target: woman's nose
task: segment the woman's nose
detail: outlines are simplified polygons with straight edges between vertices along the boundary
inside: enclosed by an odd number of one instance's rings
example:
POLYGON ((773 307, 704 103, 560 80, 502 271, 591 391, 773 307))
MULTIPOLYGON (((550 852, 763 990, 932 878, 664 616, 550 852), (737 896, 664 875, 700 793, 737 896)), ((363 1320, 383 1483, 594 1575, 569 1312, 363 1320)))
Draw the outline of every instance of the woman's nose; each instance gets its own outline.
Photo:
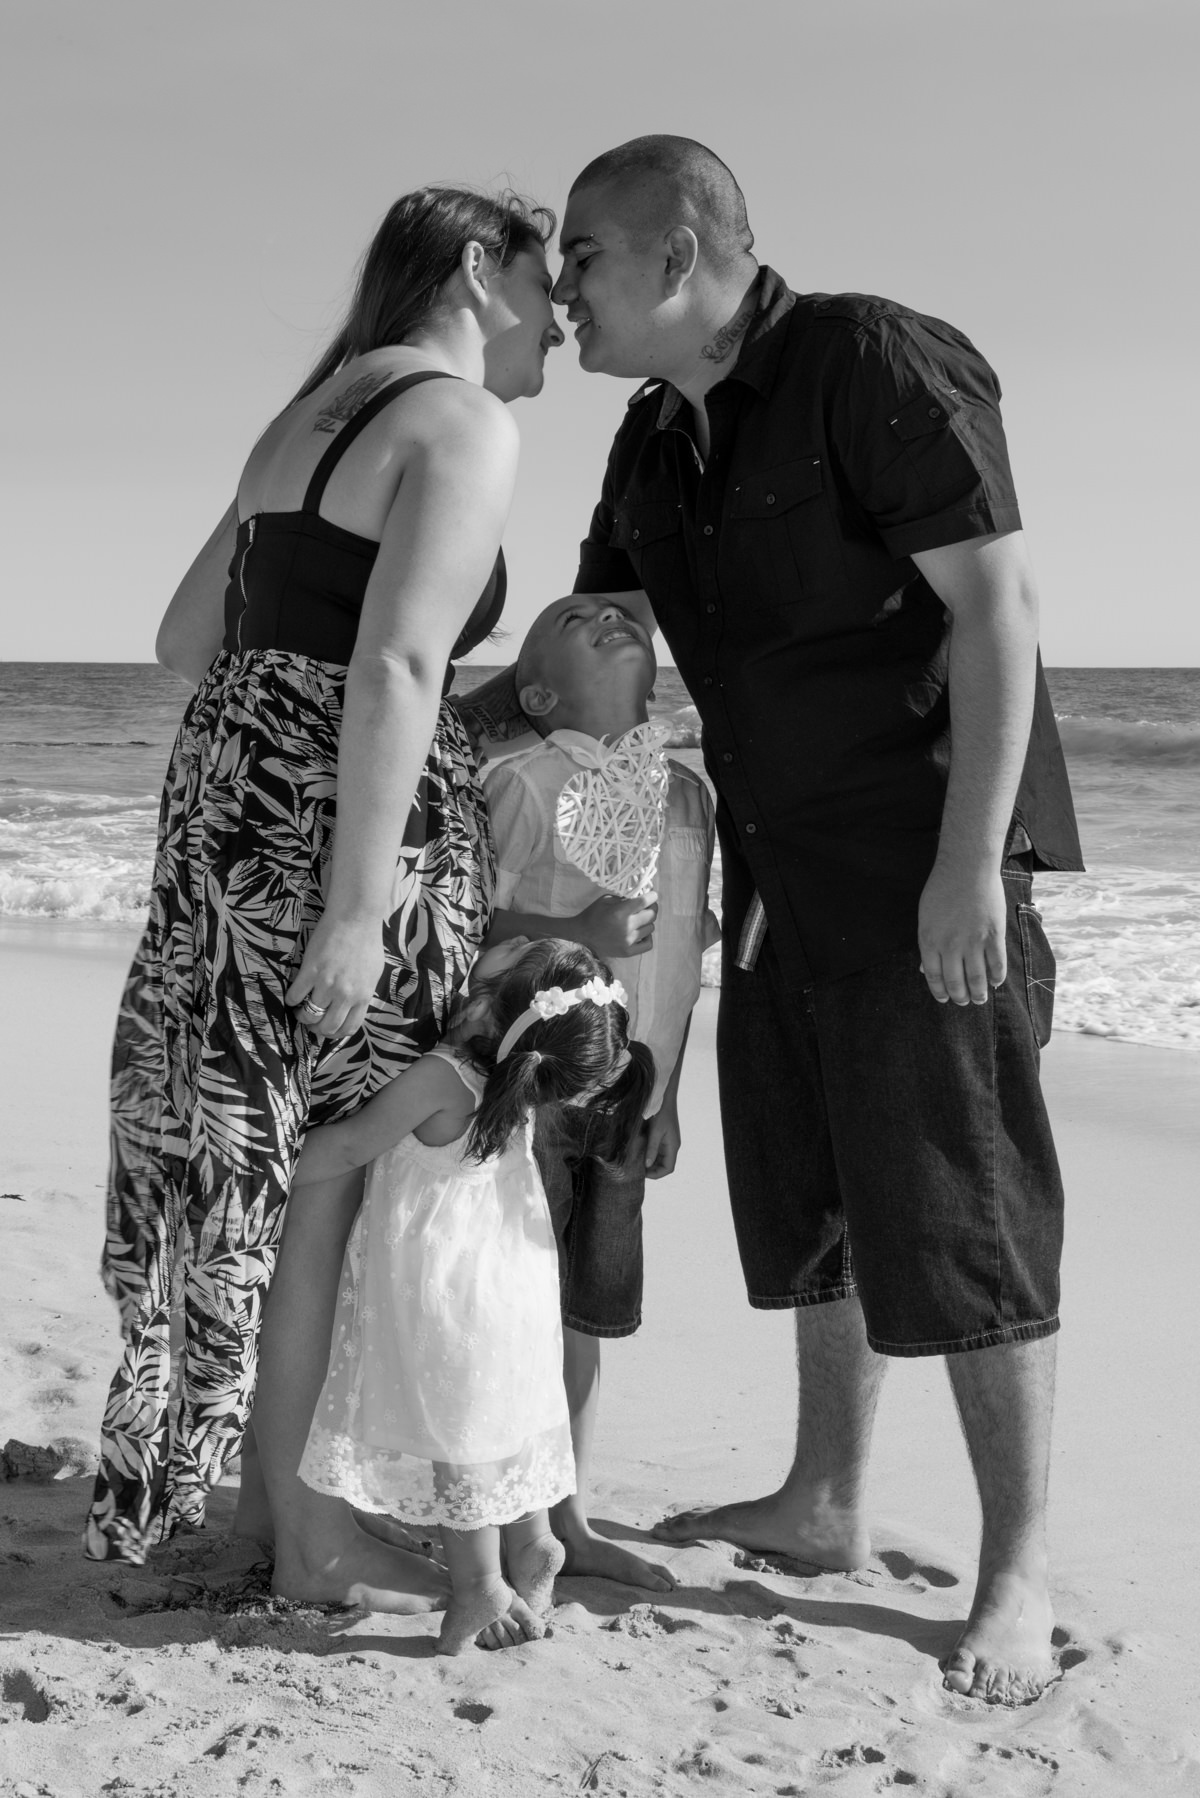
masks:
POLYGON ((565 333, 557 321, 553 321, 545 334, 545 341, 548 347, 559 347, 565 342, 565 333))

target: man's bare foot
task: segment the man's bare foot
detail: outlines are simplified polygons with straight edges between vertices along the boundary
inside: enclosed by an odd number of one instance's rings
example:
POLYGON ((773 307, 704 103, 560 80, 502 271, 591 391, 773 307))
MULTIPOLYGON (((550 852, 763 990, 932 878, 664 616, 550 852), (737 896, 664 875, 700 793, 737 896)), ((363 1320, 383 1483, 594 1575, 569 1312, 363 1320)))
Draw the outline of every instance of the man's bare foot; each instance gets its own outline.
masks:
POLYGON ((389 1544, 363 1532, 350 1518, 333 1539, 302 1552, 294 1546, 277 1545, 272 1591, 282 1597, 321 1603, 342 1603, 377 1612, 412 1614, 442 1608, 448 1601, 451 1587, 445 1570, 422 1555, 389 1544))
POLYGON ((859 1513, 824 1502, 809 1504, 782 1491, 757 1500, 689 1510, 661 1519, 652 1531, 659 1540, 678 1543, 720 1539, 755 1552, 781 1554, 835 1571, 849 1571, 862 1565, 870 1555, 870 1539, 859 1513))
POLYGON ((556 1518, 562 1531, 561 1542, 566 1553, 561 1572, 570 1577, 600 1577, 618 1583, 659 1592, 673 1591, 677 1585, 675 1577, 666 1566, 646 1558, 597 1533, 584 1518, 582 1528, 575 1518, 566 1527, 556 1518))
POLYGON ((523 1641, 535 1640, 544 1634, 545 1625, 500 1577, 492 1577, 454 1594, 449 1601, 438 1638, 436 1654, 457 1656, 478 1638, 480 1647, 508 1647, 523 1641))
POLYGON ((514 1590, 536 1615, 542 1616, 550 1609, 553 1599, 554 1580, 564 1563, 564 1546, 548 1531, 530 1540, 510 1547, 506 1542, 505 1571, 514 1590))
POLYGON ((945 1689, 994 1704, 1020 1706, 1036 1700, 1056 1673, 1051 1653, 1052 1612, 1043 1566, 1031 1571, 1009 1568, 981 1577, 967 1625, 953 1652, 942 1665, 945 1689))

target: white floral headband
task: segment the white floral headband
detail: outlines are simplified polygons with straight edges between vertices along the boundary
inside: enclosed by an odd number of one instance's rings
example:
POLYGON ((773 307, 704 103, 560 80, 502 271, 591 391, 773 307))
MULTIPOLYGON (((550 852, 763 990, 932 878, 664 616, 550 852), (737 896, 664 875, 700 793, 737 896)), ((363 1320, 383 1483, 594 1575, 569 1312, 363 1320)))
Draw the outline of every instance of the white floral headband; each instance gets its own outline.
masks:
POLYGON ((614 1002, 623 1006, 627 1004, 626 990, 618 979, 607 985, 597 976, 580 986, 567 989, 557 986, 535 991, 529 1006, 512 1023, 499 1044, 496 1055, 497 1066, 504 1061, 521 1035, 535 1022, 563 1015, 584 1000, 590 1000, 600 1007, 614 1002))

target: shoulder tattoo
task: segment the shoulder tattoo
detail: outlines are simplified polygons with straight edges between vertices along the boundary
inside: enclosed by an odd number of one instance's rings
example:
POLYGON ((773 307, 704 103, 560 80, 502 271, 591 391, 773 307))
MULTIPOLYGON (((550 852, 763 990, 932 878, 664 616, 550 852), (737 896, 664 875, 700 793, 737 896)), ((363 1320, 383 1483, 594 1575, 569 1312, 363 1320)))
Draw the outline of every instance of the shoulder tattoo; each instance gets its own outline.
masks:
POLYGON ((333 434, 343 424, 353 417, 373 394, 391 378, 390 372, 384 371, 360 376, 327 402, 318 413, 313 425, 313 431, 333 434))

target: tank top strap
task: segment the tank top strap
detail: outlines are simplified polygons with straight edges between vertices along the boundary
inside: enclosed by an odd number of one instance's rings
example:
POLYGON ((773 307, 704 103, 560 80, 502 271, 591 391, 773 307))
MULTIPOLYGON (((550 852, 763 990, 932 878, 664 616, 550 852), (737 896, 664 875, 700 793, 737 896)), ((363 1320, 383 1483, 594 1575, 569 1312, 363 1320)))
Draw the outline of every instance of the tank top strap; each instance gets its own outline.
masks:
POLYGON ((320 459, 313 472, 304 499, 302 509, 305 514, 313 515, 318 513, 327 483, 341 457, 357 436, 387 404, 412 387, 428 380, 442 378, 459 379, 445 371, 431 369, 418 371, 390 382, 376 392, 338 432, 320 459))

